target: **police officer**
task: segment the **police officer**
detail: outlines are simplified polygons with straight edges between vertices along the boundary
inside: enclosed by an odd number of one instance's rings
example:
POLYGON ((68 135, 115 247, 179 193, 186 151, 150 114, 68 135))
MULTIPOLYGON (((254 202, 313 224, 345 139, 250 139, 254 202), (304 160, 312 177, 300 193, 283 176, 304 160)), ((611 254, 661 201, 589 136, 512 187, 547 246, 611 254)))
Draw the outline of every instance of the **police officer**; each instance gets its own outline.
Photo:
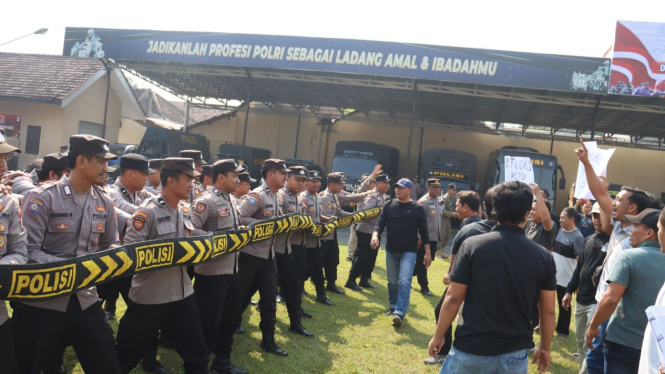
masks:
POLYGON ((234 195, 237 199, 241 199, 245 197, 249 193, 251 189, 251 185, 257 182, 255 179, 251 178, 248 172, 244 171, 244 172, 239 173, 239 184, 237 189, 234 193, 234 195))
MULTIPOLYGON (((375 265, 378 249, 372 249, 370 245, 372 234, 378 218, 378 214, 377 217, 361 221, 358 225, 357 229, 358 241, 358 248, 354 254, 352 266, 349 272, 349 277, 345 285, 345 287, 359 292, 363 288, 375 288, 377 287, 369 282, 375 265), (356 278, 361 277, 360 284, 356 284, 356 278)), ((378 207, 382 209, 386 201, 384 196, 390 187, 388 174, 381 174, 375 177, 375 188, 365 198, 362 204, 364 210, 378 207)))
MULTIPOLYGON (((202 158, 202 152, 197 150, 183 150, 178 154, 182 158, 190 158, 194 160, 195 164, 196 172, 201 174, 203 170, 203 165, 206 165, 206 163, 202 158)), ((199 195, 205 191, 205 190, 199 181, 195 179, 194 186, 191 191, 190 195, 187 199, 187 202, 191 204, 199 195)))
MULTIPOLYGON (((274 245, 278 275, 280 290, 285 299, 290 321, 290 332, 309 337, 314 336, 301 325, 302 310, 301 305, 301 284, 300 277, 304 276, 304 268, 300 274, 291 243, 291 239, 295 236, 298 243, 298 235, 302 244, 303 232, 299 231, 294 233, 280 234, 274 238, 274 245)), ((288 172, 286 186, 278 191, 278 199, 280 203, 280 208, 284 214, 303 213, 303 206, 302 197, 297 196, 304 186, 308 174, 306 168, 302 166, 292 166, 288 172)), ((303 256, 306 253, 298 253, 303 256)))
MULTIPOLYGON (((261 319, 260 327, 262 331, 263 339, 260 346, 264 351, 285 357, 289 354, 277 346, 274 337, 276 318, 277 277, 274 250, 274 237, 267 240, 246 246, 241 251, 239 258, 241 285, 241 292, 243 303, 253 294, 254 289, 258 288, 261 300, 261 305, 260 309, 261 319)), ((278 190, 283 187, 288 170, 283 160, 275 159, 266 159, 263 164, 261 170, 264 182, 241 201, 239 208, 242 223, 246 225, 259 221, 274 218, 282 215, 278 194, 278 190)))
MULTIPOLYGON (((195 266, 196 280, 194 287, 197 304, 201 313, 202 330, 209 353, 217 354, 210 370, 220 373, 242 374, 247 372, 234 367, 230 361, 231 349, 235 327, 231 320, 237 320, 240 314, 240 282, 238 272, 238 252, 224 255, 215 260, 195 266)), ((196 228, 211 232, 245 229, 240 222, 236 201, 233 195, 238 185, 238 174, 242 169, 230 158, 210 164, 211 178, 215 183, 208 190, 198 197, 192 205, 192 222, 196 228)))
MULTIPOLYGON (((437 241, 440 234, 442 211, 441 205, 439 203, 439 197, 441 190, 441 184, 439 179, 435 178, 431 178, 427 180, 428 193, 421 197, 417 202, 424 207, 428 228, 428 235, 430 239, 430 248, 435 252, 430 254, 433 261, 437 248, 437 241)), ((427 268, 423 265, 425 253, 423 244, 427 244, 422 242, 418 249, 414 272, 414 276, 416 276, 421 289, 422 294, 429 297, 433 296, 428 286, 428 275, 427 268)))
MULTIPOLYGON (((146 347, 160 327, 164 326, 171 335, 175 349, 183 360, 186 373, 208 373, 208 356, 201 328, 201 317, 193 293, 192 282, 183 265, 135 275, 133 278, 129 296, 132 301, 119 325, 117 337, 118 352, 122 373, 129 373, 137 364, 142 357, 146 347)), ((183 201, 190 194, 194 178, 200 175, 195 170, 193 160, 186 158, 165 158, 161 175, 162 192, 156 196, 150 197, 137 209, 128 225, 124 243, 129 244, 157 239, 182 238, 206 233, 196 231, 192 224, 190 206, 183 201)))
MULTIPOLYGON (((327 180, 328 188, 319 194, 321 201, 321 214, 328 217, 346 216, 351 214, 342 210, 339 201, 357 202, 363 200, 367 193, 349 195, 343 194, 344 183, 345 177, 340 173, 330 173, 327 180)), ((337 267, 339 263, 339 247, 336 238, 336 230, 321 240, 321 244, 323 260, 323 265, 327 282, 326 290, 339 294, 344 294, 344 291, 335 285, 337 278, 337 267)))
MULTIPOLYGON (((11 265, 25 264, 27 261, 27 235, 21 223, 21 211, 18 199, 10 194, 2 194, 0 197, 0 203, 3 207, 0 219, 0 265, 13 264, 11 265)), ((5 301, 0 300, 0 352, 2 352, 2 359, 0 359, 0 373, 17 374, 18 370, 16 359, 14 341, 14 335, 12 322, 9 318, 5 301)), ((2 141, 0 144, 0 180, 7 170, 7 154, 10 152, 21 152, 21 150, 2 141)))
MULTIPOLYGON (((107 140, 90 135, 72 135, 70 139, 71 148, 68 154, 68 162, 72 169, 69 177, 40 187, 28 193, 23 200, 23 223, 27 232, 29 258, 31 262, 46 263, 75 258, 108 249, 118 241, 117 225, 112 200, 97 185, 106 177, 107 160, 118 158, 110 152, 107 140)), ((14 303, 13 318, 17 325, 16 344, 20 373, 38 373, 42 370, 44 361, 57 355, 65 334, 69 337, 84 371, 91 373, 119 373, 120 369, 111 332, 107 325, 95 287, 90 287, 73 294, 47 301, 14 303)))
POLYGON ((36 173, 38 181, 37 184, 33 183, 31 177, 26 175, 15 177, 11 185, 12 189, 12 193, 24 195, 29 191, 44 183, 48 183, 57 181, 61 179, 63 175, 69 175, 70 169, 66 156, 63 156, 58 153, 45 155, 42 161, 41 168, 36 169, 36 173))
MULTIPOLYGON (((322 250, 320 244, 320 238, 312 235, 306 232, 305 237, 307 272, 307 276, 311 278, 316 290, 316 302, 329 306, 335 305, 327 298, 324 282, 322 255, 322 250)), ((314 223, 322 223, 329 222, 333 217, 321 216, 321 202, 318 193, 321 186, 321 181, 322 177, 319 172, 315 170, 308 171, 308 179, 305 184, 306 190, 300 194, 307 214, 311 216, 314 223)), ((302 281, 304 285, 305 277, 302 281)))
POLYGON ((212 165, 203 165, 202 168, 201 175, 199 181, 204 192, 207 191, 212 188, 213 181, 212 180, 212 165))
POLYGON ((156 172, 152 174, 148 175, 147 181, 144 189, 151 193, 151 194, 156 195, 161 191, 161 187, 160 176, 162 167, 163 159, 150 159, 148 167, 156 172))
POLYGON ((455 205, 455 198, 457 191, 455 183, 450 183, 447 189, 447 193, 440 198, 440 202, 442 206, 442 215, 440 227, 440 235, 437 249, 440 258, 445 259, 449 258, 445 253, 445 249, 450 238, 451 228, 451 218, 456 218, 457 216, 455 205))

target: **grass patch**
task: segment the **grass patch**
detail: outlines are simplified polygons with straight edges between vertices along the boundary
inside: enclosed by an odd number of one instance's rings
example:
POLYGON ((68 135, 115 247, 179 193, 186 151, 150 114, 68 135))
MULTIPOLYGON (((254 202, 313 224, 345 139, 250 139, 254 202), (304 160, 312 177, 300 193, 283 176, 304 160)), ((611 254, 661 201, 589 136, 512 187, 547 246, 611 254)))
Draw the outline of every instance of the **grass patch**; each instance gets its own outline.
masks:
MULTIPOLYGON (((435 328, 433 309, 444 289, 441 279, 448 268, 448 261, 435 260, 429 272, 430 289, 437 296, 430 298, 422 296, 415 278, 409 311, 402 327, 398 329, 391 327, 391 318, 383 315, 388 306, 387 285, 385 266, 385 251, 380 250, 372 281, 378 288, 360 293, 345 289, 346 295, 328 294, 336 306, 328 307, 314 302, 314 286, 308 282, 306 288, 310 296, 303 296, 303 308, 314 315, 312 319, 303 319, 303 325, 315 334, 314 338, 306 338, 288 332, 289 322, 285 304, 278 304, 277 313, 276 340, 280 347, 288 351, 290 355, 284 359, 259 350, 261 335, 259 328, 260 317, 254 308, 249 308, 244 314, 243 325, 247 331, 244 335, 236 335, 233 348, 232 361, 235 365, 252 373, 338 373, 343 374, 366 373, 438 373, 440 367, 426 366, 422 361, 427 358, 426 350, 435 328)), ((573 373, 577 371, 579 361, 571 354, 577 350, 574 335, 574 325, 571 325, 571 336, 564 340, 554 339, 552 350, 552 360, 551 373, 573 373)), ((159 357, 162 364, 178 373, 184 373, 181 360, 175 351, 159 348, 159 357)), ((345 261, 347 246, 340 246, 339 287, 345 282, 351 262, 345 261)), ((83 373, 71 347, 66 350, 65 363, 68 372, 83 373)), ((121 317, 126 309, 125 304, 119 299, 116 317, 121 317)), ((536 367, 530 364, 529 373, 537 373, 536 367)), ((117 332, 118 321, 114 320, 111 324, 117 332)), ((136 368, 132 373, 145 373, 136 368)), ((535 334, 533 340, 537 343, 539 336, 535 334)))

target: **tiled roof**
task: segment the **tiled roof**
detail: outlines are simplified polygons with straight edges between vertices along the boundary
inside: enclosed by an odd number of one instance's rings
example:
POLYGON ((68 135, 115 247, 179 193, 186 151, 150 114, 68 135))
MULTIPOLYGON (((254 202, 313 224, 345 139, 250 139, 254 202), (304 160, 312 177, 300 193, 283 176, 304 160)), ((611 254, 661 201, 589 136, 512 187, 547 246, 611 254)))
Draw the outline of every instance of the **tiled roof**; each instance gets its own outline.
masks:
POLYGON ((6 97, 58 103, 72 93, 97 72, 105 67, 100 60, 93 58, 81 58, 50 55, 39 55, 8 53, 0 53, 0 97, 6 97))
MULTIPOLYGON (((140 104, 146 113, 147 117, 156 118, 161 118, 177 124, 183 124, 185 116, 186 106, 186 102, 169 101, 150 89, 136 88, 132 88, 140 104)), ((188 123, 191 125, 208 120, 219 116, 229 111, 219 109, 201 108, 190 105, 189 119, 188 123)))

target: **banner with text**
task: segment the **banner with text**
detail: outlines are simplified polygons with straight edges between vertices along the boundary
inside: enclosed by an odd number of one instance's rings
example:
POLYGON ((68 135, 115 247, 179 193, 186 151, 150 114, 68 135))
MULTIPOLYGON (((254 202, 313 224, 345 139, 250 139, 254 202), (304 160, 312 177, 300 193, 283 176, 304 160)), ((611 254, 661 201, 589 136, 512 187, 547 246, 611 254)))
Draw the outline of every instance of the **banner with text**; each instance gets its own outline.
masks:
POLYGON ((532 162, 529 157, 521 157, 505 156, 505 182, 514 181, 519 181, 528 184, 535 183, 534 172, 532 162))
POLYGON ((115 279, 145 272, 158 270, 170 267, 200 264, 240 250, 248 245, 269 239, 276 235, 304 229, 312 235, 319 237, 327 236, 336 228, 347 227, 362 220, 379 216, 380 208, 372 208, 346 216, 325 224, 315 224, 309 215, 293 214, 254 223, 244 230, 216 232, 209 235, 195 237, 162 239, 131 244, 63 261, 48 263, 17 265, 0 265, 0 300, 32 301, 52 299, 77 292, 83 289, 115 279))
POLYGON ((289 69, 373 75, 396 77, 543 89, 605 93, 608 88, 610 59, 553 55, 388 42, 265 35, 168 31, 77 28, 67 27, 62 54, 66 56, 108 58, 119 60, 151 61, 289 69), (582 84, 582 76, 594 77, 582 84))

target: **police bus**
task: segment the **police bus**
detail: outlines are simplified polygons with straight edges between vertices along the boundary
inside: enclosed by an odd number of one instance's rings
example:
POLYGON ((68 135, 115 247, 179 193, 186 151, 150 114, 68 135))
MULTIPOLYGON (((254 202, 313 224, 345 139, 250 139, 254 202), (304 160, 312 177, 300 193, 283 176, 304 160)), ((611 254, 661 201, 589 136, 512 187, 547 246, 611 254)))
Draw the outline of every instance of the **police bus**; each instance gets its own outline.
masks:
POLYGON ((436 178, 440 180, 444 191, 448 184, 455 183, 458 191, 467 190, 477 190, 476 179, 476 155, 462 151, 447 149, 429 149, 424 152, 419 172, 419 181, 422 185, 426 185, 426 180, 430 178, 436 178))

